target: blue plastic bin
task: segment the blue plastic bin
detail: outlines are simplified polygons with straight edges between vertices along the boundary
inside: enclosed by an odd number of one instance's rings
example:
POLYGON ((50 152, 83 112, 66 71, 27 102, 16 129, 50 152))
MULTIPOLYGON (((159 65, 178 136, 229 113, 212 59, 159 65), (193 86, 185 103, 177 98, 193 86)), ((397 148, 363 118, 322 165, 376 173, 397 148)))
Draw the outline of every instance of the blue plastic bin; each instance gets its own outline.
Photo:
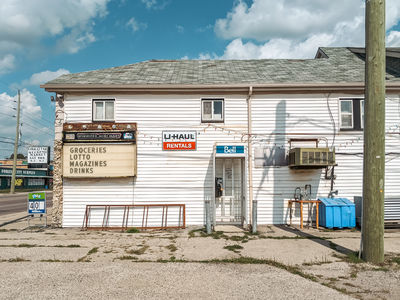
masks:
POLYGON ((356 226, 355 208, 355 204, 346 198, 318 198, 322 203, 319 204, 319 225, 329 228, 352 228, 356 226))

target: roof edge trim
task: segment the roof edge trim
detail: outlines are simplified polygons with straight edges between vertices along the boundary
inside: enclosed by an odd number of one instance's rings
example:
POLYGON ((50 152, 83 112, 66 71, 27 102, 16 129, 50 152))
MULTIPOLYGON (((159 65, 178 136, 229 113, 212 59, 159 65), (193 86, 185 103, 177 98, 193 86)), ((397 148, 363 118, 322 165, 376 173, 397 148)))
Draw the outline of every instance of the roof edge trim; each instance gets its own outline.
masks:
MULTIPOLYGON (((104 91, 113 92, 154 93, 170 93, 221 92, 247 93, 250 86, 253 87, 254 92, 295 92, 299 91, 332 92, 347 92, 351 91, 364 92, 365 88, 364 82, 355 82, 351 83, 313 83, 291 84, 261 84, 217 85, 165 85, 161 84, 147 85, 122 85, 80 84, 45 84, 39 86, 49 92, 56 92, 60 93, 67 92, 100 92, 104 91)), ((400 82, 386 82, 386 92, 400 92, 400 82)))

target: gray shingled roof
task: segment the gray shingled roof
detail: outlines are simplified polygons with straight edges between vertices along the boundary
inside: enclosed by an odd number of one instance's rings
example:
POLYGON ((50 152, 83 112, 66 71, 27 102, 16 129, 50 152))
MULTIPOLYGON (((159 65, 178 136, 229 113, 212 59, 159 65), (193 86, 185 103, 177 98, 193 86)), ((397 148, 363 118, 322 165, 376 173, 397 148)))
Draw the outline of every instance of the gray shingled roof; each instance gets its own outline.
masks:
MULTIPOLYGON (((321 83, 364 82, 364 58, 363 49, 357 48, 336 48, 320 48, 316 59, 268 59, 246 60, 153 60, 117 67, 85 72, 63 75, 45 84, 79 84, 130 85, 154 85, 161 84, 165 85, 240 84, 299 83, 321 83)), ((395 55, 387 60, 388 67, 387 80, 392 81, 400 81, 400 48, 389 48, 395 55)))

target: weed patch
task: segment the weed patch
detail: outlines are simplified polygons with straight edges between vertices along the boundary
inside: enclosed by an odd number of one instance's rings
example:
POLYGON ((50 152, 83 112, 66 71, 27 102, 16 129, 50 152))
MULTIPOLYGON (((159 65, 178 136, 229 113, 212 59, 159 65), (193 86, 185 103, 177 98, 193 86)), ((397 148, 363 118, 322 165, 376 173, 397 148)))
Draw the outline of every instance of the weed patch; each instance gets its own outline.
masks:
POLYGON ((81 247, 80 245, 76 244, 71 244, 69 245, 56 245, 52 247, 54 247, 65 248, 63 247, 68 248, 77 248, 81 247))
POLYGON ((134 256, 125 255, 123 256, 118 257, 115 259, 124 260, 138 260, 138 258, 134 256))
POLYGON ((31 261, 23 258, 17 257, 15 257, 17 258, 8 259, 7 262, 28 262, 31 261))
POLYGON ((84 256, 80 258, 76 261, 79 262, 90 262, 91 260, 88 256, 84 256))
POLYGON ((223 247, 223 248, 233 252, 238 253, 241 251, 238 251, 243 249, 243 247, 241 246, 236 244, 234 245, 230 245, 223 247))
POLYGON ((98 252, 98 247, 95 247, 90 250, 89 251, 87 255, 90 255, 98 252))
POLYGON ((144 254, 149 247, 150 246, 145 245, 140 248, 135 250, 127 250, 125 251, 129 254, 141 255, 144 254))
POLYGON ((223 263, 246 264, 263 264, 268 265, 285 270, 293 274, 298 275, 304 278, 308 279, 312 281, 317 282, 317 280, 315 276, 302 272, 299 267, 295 266, 287 265, 281 263, 274 260, 266 259, 260 259, 249 257, 237 257, 239 258, 226 259, 222 259, 218 260, 218 259, 206 261, 201 261, 205 263, 210 263, 219 264, 223 263))
POLYGON ((172 252, 178 251, 177 250, 178 248, 173 244, 171 244, 165 247, 165 248, 172 252))
POLYGON ((133 227, 128 229, 127 228, 126 233, 140 233, 140 230, 137 228, 133 227))
POLYGON ((61 262, 65 263, 70 262, 74 262, 71 260, 65 260, 51 259, 48 259, 44 260, 40 260, 40 262, 61 262))

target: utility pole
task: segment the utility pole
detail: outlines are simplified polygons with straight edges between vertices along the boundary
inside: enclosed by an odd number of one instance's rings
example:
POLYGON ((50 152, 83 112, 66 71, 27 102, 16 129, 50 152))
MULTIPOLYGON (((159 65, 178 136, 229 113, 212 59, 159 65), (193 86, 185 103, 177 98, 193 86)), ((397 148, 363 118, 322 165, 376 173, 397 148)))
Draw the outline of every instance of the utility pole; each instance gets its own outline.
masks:
POLYGON ((362 248, 362 256, 365 261, 373 263, 382 263, 384 260, 384 190, 385 168, 385 74, 386 60, 385 37, 385 0, 366 0, 366 55, 365 92, 364 141, 363 192, 362 248))
POLYGON ((12 176, 10 190, 10 194, 14 194, 15 192, 15 188, 16 170, 17 160, 18 148, 19 136, 20 116, 20 90, 18 90, 18 95, 17 112, 16 131, 15 141, 14 148, 13 163, 12 176))

